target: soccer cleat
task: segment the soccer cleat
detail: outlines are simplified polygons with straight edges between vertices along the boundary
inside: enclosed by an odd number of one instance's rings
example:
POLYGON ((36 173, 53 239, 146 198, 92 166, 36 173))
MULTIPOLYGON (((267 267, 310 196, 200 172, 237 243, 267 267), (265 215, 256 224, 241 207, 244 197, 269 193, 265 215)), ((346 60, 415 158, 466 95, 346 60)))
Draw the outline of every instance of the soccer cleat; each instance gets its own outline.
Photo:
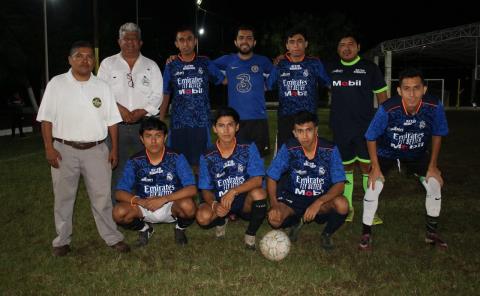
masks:
POLYGON ((425 242, 428 244, 432 244, 430 245, 436 246, 442 249, 448 249, 448 244, 442 239, 440 237, 437 233, 429 232, 426 233, 425 242))
POLYGON ((362 251, 366 251, 371 250, 371 241, 372 243, 371 235, 369 234, 363 234, 361 237, 360 244, 359 242, 358 249, 362 251))
POLYGON ((62 257, 67 255, 71 250, 68 244, 66 245, 65 245, 57 247, 53 247, 52 254, 53 252, 53 256, 58 257, 62 257))
POLYGON ((321 245, 324 250, 329 251, 334 249, 334 245, 332 241, 331 235, 326 233, 322 233, 321 236, 321 245))
POLYGON ((291 227, 289 231, 288 236, 291 242, 296 242, 298 239, 299 233, 301 229, 303 226, 303 217, 299 222, 291 227))
POLYGON ((175 243, 178 245, 182 245, 182 246, 187 244, 188 242, 185 232, 185 229, 179 229, 175 227, 174 230, 175 243))
POLYGON ((374 218, 372 224, 374 225, 378 225, 383 224, 383 220, 375 213, 374 218))
POLYGON ((352 206, 351 210, 350 208, 347 216, 345 220, 345 222, 352 222, 354 217, 354 209, 352 206))
POLYGON ((221 239, 225 237, 226 230, 226 226, 228 222, 228 219, 225 219, 225 223, 224 224, 220 226, 216 226, 215 229, 215 235, 217 239, 221 239))
POLYGON ((149 240, 153 234, 154 232, 154 228, 148 223, 146 224, 150 227, 147 230, 143 231, 139 231, 138 241, 137 242, 137 246, 142 247, 148 244, 149 240))
POLYGON ((244 234, 246 235, 244 237, 245 247, 250 250, 255 250, 255 243, 256 237, 253 235, 244 234))

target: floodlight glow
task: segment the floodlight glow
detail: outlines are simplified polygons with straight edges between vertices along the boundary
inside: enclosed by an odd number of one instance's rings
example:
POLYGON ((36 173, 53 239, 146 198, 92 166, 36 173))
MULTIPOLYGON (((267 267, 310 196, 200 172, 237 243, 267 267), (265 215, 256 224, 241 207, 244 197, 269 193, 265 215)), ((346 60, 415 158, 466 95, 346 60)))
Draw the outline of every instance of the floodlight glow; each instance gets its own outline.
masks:
POLYGON ((200 34, 198 35, 203 35, 205 32, 204 28, 200 28, 198 32, 200 34))

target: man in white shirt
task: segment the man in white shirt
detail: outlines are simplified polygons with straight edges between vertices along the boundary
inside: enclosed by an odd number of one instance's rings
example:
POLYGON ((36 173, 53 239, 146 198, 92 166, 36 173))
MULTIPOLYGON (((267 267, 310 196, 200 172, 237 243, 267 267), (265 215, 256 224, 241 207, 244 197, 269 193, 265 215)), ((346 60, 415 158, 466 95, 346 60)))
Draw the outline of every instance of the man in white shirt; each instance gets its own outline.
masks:
MULTIPOLYGON (((121 50, 118 54, 105 58, 100 65, 97 75, 111 86, 123 121, 119 125, 119 159, 118 168, 114 172, 113 181, 112 185, 115 186, 123 170, 123 167, 129 156, 144 148, 138 137, 139 123, 145 116, 149 117, 158 114, 160 105, 162 101, 163 85, 163 80, 161 72, 158 66, 154 61, 143 56, 140 52, 143 43, 141 39, 141 31, 138 25, 131 23, 126 23, 120 27, 118 43, 121 50)), ((116 200, 113 196, 111 200, 116 200)))
POLYGON ((54 213, 57 236, 52 243, 54 256, 65 256, 70 250, 72 230, 72 218, 80 174, 83 177, 91 204, 92 211, 99 234, 109 246, 120 252, 127 252, 131 249, 123 242, 124 236, 118 230, 112 217, 111 186, 111 174, 118 161, 118 137, 117 124, 121 119, 110 88, 105 82, 92 75, 94 64, 93 46, 89 43, 82 40, 72 45, 68 59, 71 69, 66 73, 54 77, 47 85, 37 116, 37 121, 41 121, 41 126, 47 160, 51 167, 54 196, 54 213), (110 133, 112 148, 110 152, 104 141, 110 133))

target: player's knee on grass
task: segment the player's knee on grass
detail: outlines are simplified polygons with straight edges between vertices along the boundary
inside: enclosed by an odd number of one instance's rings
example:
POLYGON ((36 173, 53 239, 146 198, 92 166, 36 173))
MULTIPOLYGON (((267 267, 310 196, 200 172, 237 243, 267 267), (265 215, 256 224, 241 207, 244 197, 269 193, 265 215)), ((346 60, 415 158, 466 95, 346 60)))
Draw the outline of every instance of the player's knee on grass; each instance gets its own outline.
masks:
POLYGON ((179 211, 178 216, 185 218, 195 218, 196 211, 196 207, 195 203, 192 199, 188 198, 189 199, 184 199, 176 201, 179 211))
POLYGON ((425 205, 428 216, 434 217, 438 217, 440 213, 441 207, 441 185, 439 181, 433 177, 428 178, 428 182, 422 181, 422 183, 426 189, 426 200, 425 205))
POLYGON ((207 204, 203 204, 207 206, 204 206, 200 207, 196 213, 196 216, 195 216, 197 223, 201 226, 206 226, 210 224, 213 216, 213 213, 207 204))
POLYGON ((333 202, 334 202, 334 206, 335 210, 338 214, 344 215, 348 214, 349 206, 348 202, 345 197, 340 195, 335 198, 333 202))
POLYGON ((254 201, 262 200, 266 199, 267 195, 264 189, 260 188, 255 188, 249 193, 254 201))
POLYGON ((128 219, 129 213, 132 207, 128 204, 123 203, 119 203, 114 206, 112 214, 113 218, 116 223, 123 224, 131 222, 126 220, 131 220, 132 219, 128 219))

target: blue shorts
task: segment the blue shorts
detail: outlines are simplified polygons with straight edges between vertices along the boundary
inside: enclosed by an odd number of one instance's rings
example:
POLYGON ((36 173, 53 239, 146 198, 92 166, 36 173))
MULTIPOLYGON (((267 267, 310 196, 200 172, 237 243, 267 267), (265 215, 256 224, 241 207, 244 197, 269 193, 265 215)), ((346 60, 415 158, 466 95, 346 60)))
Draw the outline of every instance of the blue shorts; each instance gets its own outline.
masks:
MULTIPOLYGON (((290 227, 298 222, 302 219, 304 214, 306 210, 316 199, 312 199, 312 201, 307 202, 301 199, 307 199, 304 197, 285 194, 283 196, 277 197, 278 201, 283 203, 294 210, 294 215, 286 218, 283 223, 281 227, 284 228, 290 227)), ((327 222, 331 214, 336 211, 332 210, 328 213, 316 214, 314 221, 319 224, 322 224, 327 222)))
POLYGON ((198 128, 192 128, 172 129, 170 133, 169 141, 168 143, 170 148, 184 155, 191 166, 198 166, 200 157, 206 150, 208 145, 210 142, 210 135, 208 127, 202 127, 198 128))
MULTIPOLYGON (((235 198, 231 206, 231 208, 229 214, 232 213, 240 217, 245 220, 250 220, 250 213, 247 213, 243 212, 243 209, 247 193, 242 193, 235 197, 235 198)), ((216 201, 220 202, 222 198, 216 200, 216 201)))

